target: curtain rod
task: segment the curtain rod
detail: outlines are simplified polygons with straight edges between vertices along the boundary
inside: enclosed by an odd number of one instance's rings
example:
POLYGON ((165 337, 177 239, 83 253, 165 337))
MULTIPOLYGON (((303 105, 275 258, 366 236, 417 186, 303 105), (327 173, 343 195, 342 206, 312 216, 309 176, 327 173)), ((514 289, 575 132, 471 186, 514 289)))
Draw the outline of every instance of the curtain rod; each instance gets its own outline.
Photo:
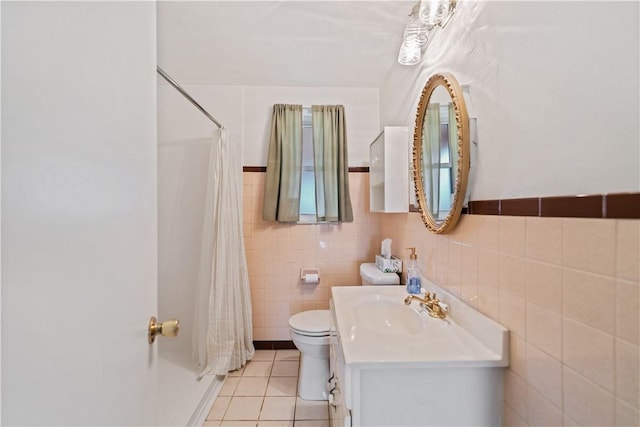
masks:
POLYGON ((224 126, 219 122, 212 116, 197 102, 193 98, 174 80, 165 72, 157 65, 157 72, 170 84, 177 90, 189 101, 208 118, 220 128, 224 126))

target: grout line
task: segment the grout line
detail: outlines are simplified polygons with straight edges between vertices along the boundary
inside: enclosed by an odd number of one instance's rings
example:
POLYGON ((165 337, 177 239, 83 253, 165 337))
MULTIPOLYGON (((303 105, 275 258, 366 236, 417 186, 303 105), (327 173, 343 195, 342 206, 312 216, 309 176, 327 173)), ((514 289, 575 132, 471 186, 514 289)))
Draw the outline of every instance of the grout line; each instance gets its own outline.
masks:
MULTIPOLYGON (((262 400, 259 413, 256 420, 246 420, 249 421, 255 421, 257 426, 262 421, 269 421, 260 419, 263 410, 267 395, 266 394, 269 383, 273 377, 272 374, 275 363, 275 358, 278 350, 276 350, 273 357, 271 370, 267 379, 267 388, 262 396, 238 396, 241 397, 261 397, 262 400)), ((270 396, 273 397, 292 397, 294 401, 292 419, 288 420, 281 420, 291 422, 292 425, 295 426, 296 421, 304 421, 302 420, 296 420, 296 413, 298 400, 297 391, 297 387, 299 379, 299 372, 294 376, 288 376, 287 378, 296 378, 295 387, 293 396, 270 396)), ((229 409, 232 399, 236 397, 237 387, 236 388, 231 396, 221 396, 229 398, 229 403, 226 408, 222 417, 222 420, 214 420, 216 421, 220 421, 220 424, 225 421, 233 421, 226 419, 227 413, 229 409)), ((225 381, 230 378, 238 378, 238 385, 241 378, 244 378, 244 369, 241 377, 234 377, 226 376, 225 381)), ((315 420, 321 422, 329 422, 330 414, 326 414, 329 418, 315 420)), ((281 360, 279 361, 295 362, 299 363, 299 358, 296 360, 281 360)), ((248 378, 263 378, 261 377, 245 377, 248 378)), ((266 360, 260 360, 257 362, 266 362, 266 360)), ((286 377, 274 377, 277 378, 284 378, 286 377)), ((328 409, 328 402, 327 407, 328 409)))

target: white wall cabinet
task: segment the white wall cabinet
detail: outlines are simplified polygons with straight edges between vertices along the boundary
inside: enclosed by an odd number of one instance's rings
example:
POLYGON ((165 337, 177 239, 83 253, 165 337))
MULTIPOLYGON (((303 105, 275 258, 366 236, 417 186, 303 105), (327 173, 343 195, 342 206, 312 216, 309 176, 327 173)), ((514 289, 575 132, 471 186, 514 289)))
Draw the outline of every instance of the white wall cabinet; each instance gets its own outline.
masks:
POLYGON ((383 131, 370 145, 370 211, 391 213, 408 212, 409 204, 409 133, 407 127, 395 127, 387 126, 383 131))

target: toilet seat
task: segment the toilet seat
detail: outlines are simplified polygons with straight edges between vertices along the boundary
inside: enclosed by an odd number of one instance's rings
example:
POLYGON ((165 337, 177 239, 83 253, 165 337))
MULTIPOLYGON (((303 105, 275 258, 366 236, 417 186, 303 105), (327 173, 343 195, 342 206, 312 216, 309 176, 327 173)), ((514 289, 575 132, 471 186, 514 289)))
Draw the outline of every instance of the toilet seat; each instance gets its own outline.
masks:
POLYGON ((312 337, 321 337, 329 335, 330 323, 330 314, 329 310, 310 310, 294 314, 289 320, 289 326, 292 332, 302 335, 312 337))
POLYGON ((304 336, 311 337, 324 337, 329 336, 329 331, 323 332, 314 333, 306 331, 301 331, 297 329, 293 328, 290 327, 290 331, 293 333, 304 336))

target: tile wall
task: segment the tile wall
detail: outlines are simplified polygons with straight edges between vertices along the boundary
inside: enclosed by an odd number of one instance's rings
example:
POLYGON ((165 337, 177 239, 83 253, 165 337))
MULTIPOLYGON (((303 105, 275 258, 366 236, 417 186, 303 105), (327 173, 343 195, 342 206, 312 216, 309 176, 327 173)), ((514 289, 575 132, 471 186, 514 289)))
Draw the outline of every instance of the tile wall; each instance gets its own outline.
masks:
POLYGON ((639 357, 640 220, 628 220, 465 215, 452 234, 436 235, 427 232, 418 214, 372 214, 368 212, 368 173, 350 173, 350 184, 355 223, 338 225, 275 225, 261 221, 261 211, 264 173, 244 173, 244 224, 253 303, 255 340, 289 340, 287 320, 291 315, 304 309, 327 308, 330 286, 359 284, 359 263, 374 260, 382 238, 392 237, 394 254, 407 258, 402 248, 416 246, 423 274, 511 330, 511 365, 505 376, 505 425, 556 426, 640 426, 639 357), (320 267, 322 279, 319 286, 300 286, 298 276, 301 267, 320 267))
POLYGON ((369 213, 369 173, 349 173, 351 199, 355 222, 336 225, 288 225, 262 221, 263 192, 265 172, 243 172, 244 193, 244 234, 249 272, 253 308, 254 340, 289 340, 288 320, 291 315, 301 311, 313 309, 328 309, 329 291, 331 286, 360 285, 359 264, 372 261, 380 245, 380 222, 383 215, 369 213), (300 268, 319 268, 321 279, 319 285, 300 285, 300 268))
POLYGON ((511 330, 511 365, 505 376, 505 425, 556 426, 640 426, 639 365, 640 220, 551 218, 465 215, 452 234, 436 235, 427 232, 418 214, 387 214, 381 222, 381 235, 392 237, 396 247, 416 246, 423 274, 511 330))

